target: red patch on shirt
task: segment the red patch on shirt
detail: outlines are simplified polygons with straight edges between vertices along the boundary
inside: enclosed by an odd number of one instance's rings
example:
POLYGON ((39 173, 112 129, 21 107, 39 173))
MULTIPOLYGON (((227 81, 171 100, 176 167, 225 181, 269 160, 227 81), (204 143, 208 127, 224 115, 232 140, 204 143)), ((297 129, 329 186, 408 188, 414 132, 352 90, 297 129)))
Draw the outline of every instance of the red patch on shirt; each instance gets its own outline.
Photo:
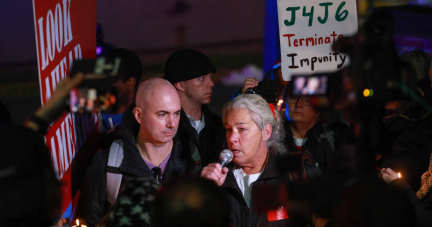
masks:
POLYGON ((201 161, 199 160, 197 161, 195 161, 195 165, 200 165, 201 163, 201 161))
POLYGON ((290 218, 288 217, 286 208, 282 206, 281 206, 277 208, 279 209, 273 210, 268 211, 268 220, 269 222, 274 221, 286 219, 290 218))

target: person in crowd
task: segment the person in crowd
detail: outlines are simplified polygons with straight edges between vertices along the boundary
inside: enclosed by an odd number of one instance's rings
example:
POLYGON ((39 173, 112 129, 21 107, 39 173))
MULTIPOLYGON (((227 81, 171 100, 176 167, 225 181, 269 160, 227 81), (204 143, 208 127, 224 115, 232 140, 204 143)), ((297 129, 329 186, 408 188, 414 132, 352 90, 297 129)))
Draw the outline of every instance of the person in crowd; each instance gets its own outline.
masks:
POLYGON ((210 164, 201 171, 201 177, 212 180, 226 191, 231 205, 231 218, 233 219, 235 226, 287 226, 288 218, 284 204, 278 200, 275 192, 269 193, 259 193, 260 188, 276 185, 290 181, 286 174, 278 171, 276 165, 277 160, 282 156, 287 154, 287 150, 283 143, 284 134, 281 115, 276 111, 272 111, 266 101, 260 96, 256 94, 243 94, 224 106, 223 113, 223 120, 226 131, 226 138, 229 148, 233 153, 233 162, 226 167, 222 168, 220 164, 216 163, 210 164), (275 210, 267 210, 263 211, 264 207, 271 207, 275 210), (265 201, 266 206, 262 206, 261 201, 265 201))
POLYGON ((122 183, 135 176, 154 176, 158 183, 166 182, 178 176, 187 174, 192 171, 191 160, 185 153, 189 152, 175 136, 179 125, 181 106, 179 97, 175 88, 166 80, 159 78, 152 78, 140 84, 136 98, 136 107, 130 106, 123 116, 124 126, 121 132, 124 139, 115 141, 109 150, 98 152, 95 156, 92 164, 88 170, 82 184, 80 200, 78 205, 88 226, 95 226, 109 209, 110 205, 114 203, 122 183), (112 173, 118 177, 111 177, 112 173), (121 182, 116 178, 120 177, 121 182), (115 160, 114 162, 108 160, 115 160))
POLYGON ((155 227, 159 227, 170 226, 174 227, 179 226, 197 227, 201 226, 212 227, 227 227, 231 225, 229 204, 228 200, 223 190, 216 185, 212 181, 195 176, 186 176, 174 180, 165 185, 163 185, 157 194, 155 201, 153 222, 155 227))
POLYGON ((155 195, 160 186, 153 177, 135 177, 125 183, 120 192, 117 200, 111 209, 97 225, 99 227, 122 227, 131 226, 148 227, 152 226, 153 207, 155 202, 155 195))
POLYGON ((286 102, 286 107, 285 111, 287 120, 284 121, 285 137, 285 144, 290 152, 294 152, 303 151, 310 154, 313 158, 314 164, 322 171, 326 171, 330 169, 331 165, 338 165, 336 163, 338 159, 338 150, 345 144, 351 144, 353 139, 352 134, 348 126, 339 122, 335 122, 330 125, 319 122, 320 112, 313 107, 312 102, 313 97, 307 96, 292 96, 288 95, 286 102))
POLYGON ((24 122, 24 127, 20 126, 11 126, 7 128, 0 128, 0 140, 3 145, 0 154, 0 203, 4 209, 0 213, 0 226, 5 227, 38 226, 46 227, 53 226, 62 226, 64 220, 59 218, 60 214, 65 212, 61 210, 61 184, 58 179, 56 174, 52 167, 50 153, 44 143, 43 137, 48 129, 49 124, 51 123, 64 113, 66 99, 69 94, 70 90, 78 85, 83 81, 84 74, 78 74, 76 76, 66 78, 59 83, 56 90, 52 95, 49 101, 42 107, 41 107, 24 122))
POLYGON ((216 70, 207 56, 198 51, 190 49, 182 49, 174 52, 168 59, 165 66, 165 73, 164 78, 174 85, 180 98, 181 104, 181 116, 178 135, 184 143, 190 145, 191 156, 195 162, 196 168, 200 169, 208 164, 217 160, 225 142, 225 131, 220 117, 209 110, 207 106, 210 103, 212 95, 212 89, 214 85, 212 77, 216 70))
MULTIPOLYGON (((119 134, 121 126, 123 114, 127 107, 131 105, 134 101, 138 87, 142 74, 142 67, 140 58, 133 52, 126 49, 120 48, 110 51, 105 57, 108 62, 115 62, 116 58, 120 60, 120 64, 116 74, 112 81, 111 88, 113 93, 116 94, 116 101, 109 112, 104 111, 99 114, 99 118, 98 127, 91 130, 76 156, 74 157, 77 161, 73 162, 72 174, 73 178, 72 190, 75 191, 79 189, 86 172, 89 167, 96 152, 101 150, 108 149, 115 140, 122 138, 119 134)), ((75 114, 75 121, 80 125, 85 125, 87 122, 91 122, 91 115, 85 114, 75 114)))
POLYGON ((413 50, 400 56, 401 62, 403 66, 403 71, 408 81, 418 80, 414 85, 407 84, 408 88, 413 90, 411 94, 410 101, 406 99, 393 101, 396 105, 401 107, 392 110, 387 104, 386 109, 389 116, 385 121, 385 129, 387 144, 390 145, 387 152, 383 152, 383 155, 381 168, 390 168, 404 175, 404 179, 410 186, 414 190, 418 190, 420 186, 420 176, 427 170, 429 165, 428 158, 430 157, 432 149, 432 91, 431 82, 429 73, 431 62, 430 56, 422 50, 413 50))
POLYGON ((140 82, 143 70, 140 58, 133 52, 129 50, 123 48, 119 48, 111 51, 104 57, 111 60, 117 58, 121 60, 120 66, 117 74, 112 81, 112 85, 115 89, 117 94, 116 98, 116 102, 113 108, 113 112, 109 113, 102 112, 101 115, 100 127, 100 131, 105 132, 111 132, 115 130, 119 131, 123 114, 127 108, 129 106, 133 103, 136 96, 137 89, 140 82))
POLYGON ((413 205, 416 216, 417 222, 416 226, 426 227, 432 225, 432 156, 431 156, 429 168, 421 177, 421 185, 420 189, 416 192, 411 188, 403 178, 403 175, 400 176, 394 171, 390 168, 382 168, 378 176, 385 182, 404 191, 408 197, 412 205, 413 205))

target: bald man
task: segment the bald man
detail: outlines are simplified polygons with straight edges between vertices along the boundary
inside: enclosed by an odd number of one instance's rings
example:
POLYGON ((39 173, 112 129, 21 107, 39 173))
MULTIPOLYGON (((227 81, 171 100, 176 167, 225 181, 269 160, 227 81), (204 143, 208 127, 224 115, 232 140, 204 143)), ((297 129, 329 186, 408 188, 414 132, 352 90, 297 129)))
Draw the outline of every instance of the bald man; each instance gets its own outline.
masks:
POLYGON ((136 98, 136 107, 132 106, 126 111, 122 121, 124 122, 122 130, 123 139, 115 141, 109 150, 100 152, 95 155, 92 165, 88 170, 81 189, 81 197, 78 206, 83 217, 89 226, 95 226, 106 213, 115 200, 121 185, 129 179, 139 176, 152 176, 160 184, 178 176, 190 173, 194 164, 186 154, 191 152, 185 150, 179 139, 174 139, 179 125, 181 106, 177 91, 168 81, 158 78, 154 78, 143 82, 139 86, 136 98), (114 160, 121 165, 113 167, 109 162, 113 156, 113 149, 121 147, 124 157, 114 156, 114 160), (122 177, 119 186, 113 185, 110 174, 122 177))

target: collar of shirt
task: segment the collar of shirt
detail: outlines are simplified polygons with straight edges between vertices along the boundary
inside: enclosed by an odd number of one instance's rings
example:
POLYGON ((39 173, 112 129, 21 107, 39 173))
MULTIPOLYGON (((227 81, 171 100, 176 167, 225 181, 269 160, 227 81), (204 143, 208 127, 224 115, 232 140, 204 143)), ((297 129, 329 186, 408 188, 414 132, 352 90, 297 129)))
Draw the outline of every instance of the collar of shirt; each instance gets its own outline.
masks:
POLYGON ((252 185, 259 177, 262 174, 263 170, 259 173, 255 174, 251 174, 249 175, 244 173, 240 167, 236 166, 237 167, 233 170, 233 174, 236 179, 239 188, 243 194, 244 199, 248 207, 250 207, 251 194, 252 190, 252 185))
POLYGON ((192 127, 196 129, 197 133, 199 134, 201 130, 205 127, 204 115, 203 113, 201 119, 197 121, 188 115, 186 113, 187 119, 188 117, 190 124, 191 122, 192 127))
POLYGON ((158 167, 161 168, 162 173, 163 173, 169 159, 171 155, 171 152, 159 166, 154 165, 151 163, 147 161, 143 158, 143 159, 149 168, 150 170, 154 168, 154 167, 158 167))

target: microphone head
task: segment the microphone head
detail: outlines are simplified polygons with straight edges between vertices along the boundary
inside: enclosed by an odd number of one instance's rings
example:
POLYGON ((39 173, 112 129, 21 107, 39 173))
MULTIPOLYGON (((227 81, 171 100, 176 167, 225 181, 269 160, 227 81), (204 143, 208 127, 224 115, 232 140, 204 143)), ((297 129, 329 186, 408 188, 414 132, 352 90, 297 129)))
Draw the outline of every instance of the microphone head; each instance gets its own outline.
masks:
POLYGON ((229 149, 224 149, 220 154, 220 159, 226 159, 226 162, 229 163, 231 162, 233 158, 233 154, 232 151, 228 150, 229 149))

